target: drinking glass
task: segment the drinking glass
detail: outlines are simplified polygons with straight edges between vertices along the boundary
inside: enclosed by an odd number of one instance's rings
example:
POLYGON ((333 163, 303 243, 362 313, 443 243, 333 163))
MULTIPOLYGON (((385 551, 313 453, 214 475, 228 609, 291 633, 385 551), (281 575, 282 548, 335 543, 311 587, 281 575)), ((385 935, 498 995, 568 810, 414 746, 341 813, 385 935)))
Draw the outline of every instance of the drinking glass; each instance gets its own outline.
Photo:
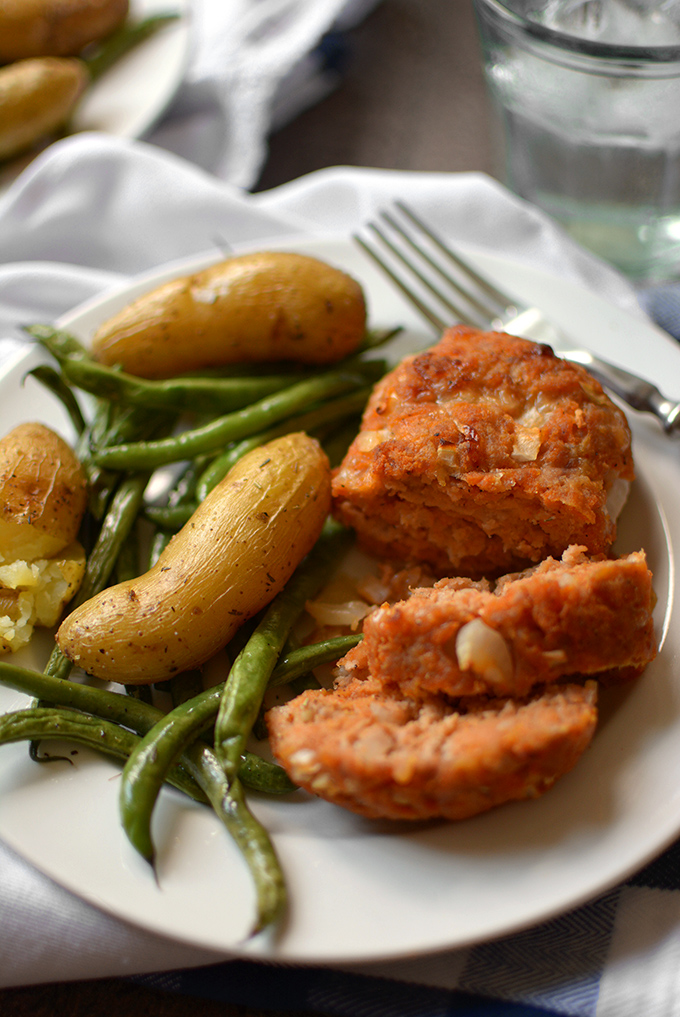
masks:
POLYGON ((573 237, 638 281, 657 281, 680 277, 680 0, 473 0, 482 47, 485 74, 494 112, 499 172, 510 188, 558 219, 573 237))

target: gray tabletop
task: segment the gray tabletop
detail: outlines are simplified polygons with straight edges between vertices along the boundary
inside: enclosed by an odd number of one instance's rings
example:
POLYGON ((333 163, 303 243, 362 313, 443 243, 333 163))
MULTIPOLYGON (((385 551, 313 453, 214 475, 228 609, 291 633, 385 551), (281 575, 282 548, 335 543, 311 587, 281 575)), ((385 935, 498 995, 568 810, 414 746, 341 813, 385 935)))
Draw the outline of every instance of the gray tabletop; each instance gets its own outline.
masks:
POLYGON ((270 155, 256 189, 267 189, 325 166, 344 165, 427 171, 458 171, 481 170, 493 173, 490 141, 489 108, 480 65, 480 56, 471 0, 386 0, 359 26, 349 34, 348 60, 342 87, 271 138, 270 155))
MULTIPOLYGON (((489 112, 479 61, 479 52, 470 0, 383 0, 376 10, 348 36, 347 66, 339 89, 271 137, 269 157, 255 190, 265 190, 326 166, 343 165, 425 171, 493 171, 489 139, 489 112)), ((108 980, 0 990, 0 1013, 5 1017, 150 1017, 248 1017, 305 1017, 293 1011, 272 1012, 154 992, 124 981, 108 980)))

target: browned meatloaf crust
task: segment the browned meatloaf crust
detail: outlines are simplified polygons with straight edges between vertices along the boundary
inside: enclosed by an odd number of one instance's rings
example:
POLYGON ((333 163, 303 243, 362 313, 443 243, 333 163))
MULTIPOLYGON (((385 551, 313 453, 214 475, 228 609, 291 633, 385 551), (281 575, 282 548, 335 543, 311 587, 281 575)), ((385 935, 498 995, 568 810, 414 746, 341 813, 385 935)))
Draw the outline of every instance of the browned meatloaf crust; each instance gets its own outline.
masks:
POLYGON ((591 554, 609 551, 617 530, 606 501, 617 482, 633 479, 630 433, 625 417, 584 369, 556 357, 549 347, 500 333, 485 333, 462 326, 448 330, 433 348, 410 357, 378 383, 367 406, 360 431, 333 480, 334 510, 336 517, 356 530, 360 543, 370 551, 392 559, 428 563, 441 575, 462 574, 474 576, 500 574, 563 552, 571 543, 585 546, 591 554))
POLYGON ((380 683, 398 685, 404 695, 443 693, 452 697, 482 694, 524 696, 535 685, 553 682, 570 675, 592 675, 612 671, 627 679, 639 673, 657 654, 652 614, 654 603, 652 579, 643 551, 615 559, 589 559, 579 547, 570 547, 560 561, 550 558, 525 572, 501 578, 492 591, 489 583, 446 578, 432 587, 414 590, 409 598, 393 604, 384 604, 365 619, 363 643, 338 663, 350 677, 356 667, 366 667, 380 683))
POLYGON ((592 738, 597 720, 595 683, 554 687, 526 701, 469 699, 456 706, 440 696, 418 700, 387 693, 373 679, 357 679, 333 691, 313 690, 267 713, 272 752, 296 783, 315 795, 367 817, 410 820, 435 818, 464 819, 508 801, 538 797, 574 766, 592 738))

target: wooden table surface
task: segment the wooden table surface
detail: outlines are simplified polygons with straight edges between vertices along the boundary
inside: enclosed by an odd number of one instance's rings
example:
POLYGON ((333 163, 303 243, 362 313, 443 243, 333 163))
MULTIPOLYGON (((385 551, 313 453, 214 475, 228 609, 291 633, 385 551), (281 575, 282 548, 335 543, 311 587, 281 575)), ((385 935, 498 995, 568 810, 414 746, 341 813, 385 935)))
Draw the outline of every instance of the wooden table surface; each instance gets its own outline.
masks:
MULTIPOLYGON (((326 166, 345 165, 425 171, 493 171, 488 133, 489 112, 479 61, 479 51, 470 0, 384 0, 349 36, 348 62, 340 88, 271 138, 270 155, 255 190, 267 189, 326 166)), ((234 1017, 303 1017, 299 1011, 265 1011, 147 990, 124 980, 109 979, 0 990, 0 1016, 8 1017, 234 1017)))

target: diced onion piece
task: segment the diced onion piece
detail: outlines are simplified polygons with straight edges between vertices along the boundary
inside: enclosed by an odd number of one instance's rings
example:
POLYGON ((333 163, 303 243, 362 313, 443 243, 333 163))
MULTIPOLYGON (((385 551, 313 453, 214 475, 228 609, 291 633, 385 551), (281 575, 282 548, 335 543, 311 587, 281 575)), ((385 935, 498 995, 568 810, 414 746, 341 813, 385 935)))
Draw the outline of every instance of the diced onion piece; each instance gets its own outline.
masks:
POLYGON ((320 626, 349 626, 354 631, 366 615, 371 612, 372 606, 362 601, 347 601, 340 603, 326 603, 319 601, 309 601, 305 607, 308 612, 320 626))
POLYGON ((385 428, 380 430, 372 430, 360 431, 355 440, 356 448, 362 452, 370 452, 389 437, 390 432, 385 428))
POLYGON ((541 441, 541 432, 539 427, 527 427, 519 426, 515 428, 514 444, 512 454, 512 458, 519 462, 532 462, 536 460, 540 451, 541 441))
POLYGON ((606 503, 606 509, 611 519, 615 522, 618 518, 627 500, 630 489, 630 482, 617 477, 608 493, 606 503))

